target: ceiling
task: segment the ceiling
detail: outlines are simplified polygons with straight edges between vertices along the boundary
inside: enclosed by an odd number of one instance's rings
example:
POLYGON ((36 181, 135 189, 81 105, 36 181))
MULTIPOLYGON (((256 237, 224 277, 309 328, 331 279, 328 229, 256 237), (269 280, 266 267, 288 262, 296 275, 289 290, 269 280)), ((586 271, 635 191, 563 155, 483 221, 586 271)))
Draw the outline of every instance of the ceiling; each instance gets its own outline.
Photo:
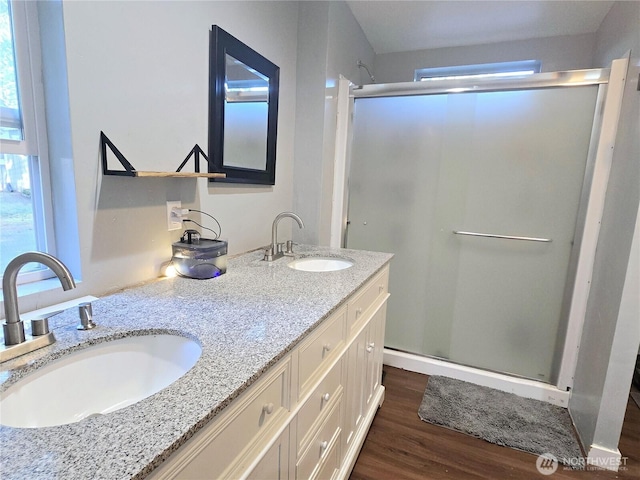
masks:
POLYGON ((348 5, 359 23, 376 54, 457 46, 473 45, 563 35, 595 33, 614 2, 599 0, 562 0, 558 1, 540 0, 536 1, 518 0, 488 1, 480 0, 452 1, 401 1, 347 0, 348 5))

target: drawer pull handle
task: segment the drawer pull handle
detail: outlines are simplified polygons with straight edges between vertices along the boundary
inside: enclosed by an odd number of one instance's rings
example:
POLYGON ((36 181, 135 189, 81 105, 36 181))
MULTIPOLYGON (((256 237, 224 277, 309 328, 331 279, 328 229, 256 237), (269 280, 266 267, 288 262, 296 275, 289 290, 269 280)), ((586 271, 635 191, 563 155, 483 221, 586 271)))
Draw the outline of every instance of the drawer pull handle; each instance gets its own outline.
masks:
POLYGON ((330 399, 330 393, 324 393, 326 394, 322 395, 322 399, 323 401, 328 402, 330 399))
POLYGON ((265 414, 270 414, 273 412, 274 408, 274 404, 272 403, 268 403, 263 406, 263 412, 267 413, 265 414))
POLYGON ((327 351, 326 352, 330 351, 332 347, 330 343, 328 343, 323 345, 323 351, 327 351))
POLYGON ((379 285, 379 293, 382 293, 384 290, 384 285, 379 285))
POLYGON ((362 309, 361 307, 357 307, 355 312, 356 316, 356 318, 360 315, 362 314, 362 309))
POLYGON ((367 352, 371 353, 375 347, 375 343, 371 342, 371 344, 370 342, 366 348, 367 352))
POLYGON ((321 449, 321 452, 323 452, 327 449, 328 445, 328 443, 327 441, 323 441, 320 445, 321 449))

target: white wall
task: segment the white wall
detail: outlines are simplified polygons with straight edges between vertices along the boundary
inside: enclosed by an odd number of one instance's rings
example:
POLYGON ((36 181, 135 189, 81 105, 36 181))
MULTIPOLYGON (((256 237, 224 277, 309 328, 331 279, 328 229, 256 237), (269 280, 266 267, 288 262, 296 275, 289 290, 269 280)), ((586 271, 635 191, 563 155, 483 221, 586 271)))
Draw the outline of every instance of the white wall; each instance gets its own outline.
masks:
POLYGON ((320 200, 322 196, 322 177, 324 117, 328 39, 329 2, 310 1, 301 3, 299 7, 298 46, 296 120, 297 134, 295 144, 295 157, 293 211, 300 215, 306 226, 301 232, 296 226, 293 235, 296 240, 305 243, 317 243, 319 238, 320 200), (309 202, 308 198, 315 198, 316 202, 309 202))
POLYGON ((374 73, 377 83, 406 82, 413 81, 415 69, 422 68, 502 62, 522 60, 541 60, 543 72, 591 68, 596 34, 562 36, 470 46, 442 48, 376 55, 374 73))
MULTIPOLYGON (((291 209, 295 123, 297 26, 298 6, 296 2, 202 2, 198 1, 132 2, 63 2, 64 50, 58 54, 66 58, 69 101, 68 112, 70 140, 67 150, 66 166, 74 171, 82 282, 74 292, 53 291, 21 298, 20 308, 25 311, 83 294, 97 295, 156 277, 161 263, 171 257, 171 243, 177 240, 180 232, 167 232, 165 201, 181 200, 185 206, 198 208, 217 216, 232 254, 269 244, 271 221, 278 212, 291 209), (116 177, 103 177, 100 169, 99 134, 102 129, 135 167, 148 159, 178 167, 195 143, 207 150, 209 29, 217 24, 280 66, 280 90, 276 185, 272 187, 216 185, 211 188, 205 179, 151 179, 116 177)), ((59 8, 42 8, 41 22, 54 21, 61 4, 54 2, 59 8)), ((204 225, 212 226, 203 216, 204 225)))
POLYGON ((634 56, 638 57, 637 53, 640 48, 640 7, 637 1, 616 1, 605 18, 596 34, 596 38, 593 63, 593 68, 608 67, 612 60, 624 56, 630 48, 635 52, 634 56))
POLYGON ((581 439, 586 448, 616 450, 626 407, 626 400, 640 340, 638 321, 640 314, 637 298, 638 292, 638 231, 636 226, 640 197, 640 102, 637 91, 640 68, 640 37, 637 32, 640 21, 640 2, 616 2, 603 22, 597 34, 594 66, 607 66, 614 58, 623 56, 630 48, 632 55, 614 153, 587 308, 571 399, 569 408, 581 439))
POLYGON ((330 237, 331 204, 333 188, 333 168, 335 148, 338 79, 341 74, 355 83, 371 83, 368 75, 356 66, 359 59, 372 68, 374 53, 362 30, 345 2, 330 2, 301 2, 298 38, 298 83, 296 147, 294 209, 305 221, 305 229, 301 231, 294 227, 294 238, 305 243, 328 245, 330 237))

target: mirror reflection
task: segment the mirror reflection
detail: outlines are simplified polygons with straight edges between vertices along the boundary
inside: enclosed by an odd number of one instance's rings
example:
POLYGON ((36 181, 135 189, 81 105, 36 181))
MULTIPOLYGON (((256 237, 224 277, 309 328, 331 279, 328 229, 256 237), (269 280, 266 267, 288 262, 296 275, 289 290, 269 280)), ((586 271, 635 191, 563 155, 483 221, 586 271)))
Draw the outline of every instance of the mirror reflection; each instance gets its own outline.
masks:
POLYGON ((226 60, 225 103, 224 108, 224 154, 226 166, 240 167, 261 170, 266 170, 269 78, 246 65, 227 53, 226 60))

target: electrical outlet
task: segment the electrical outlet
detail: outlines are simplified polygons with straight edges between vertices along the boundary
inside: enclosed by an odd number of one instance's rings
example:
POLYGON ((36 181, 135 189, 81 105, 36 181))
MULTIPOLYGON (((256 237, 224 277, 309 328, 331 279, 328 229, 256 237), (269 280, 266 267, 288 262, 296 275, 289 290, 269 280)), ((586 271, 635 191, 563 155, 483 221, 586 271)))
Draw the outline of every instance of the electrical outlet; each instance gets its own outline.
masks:
POLYGON ((182 220, 181 201, 166 201, 167 209, 167 225, 169 231, 182 229, 182 220))

